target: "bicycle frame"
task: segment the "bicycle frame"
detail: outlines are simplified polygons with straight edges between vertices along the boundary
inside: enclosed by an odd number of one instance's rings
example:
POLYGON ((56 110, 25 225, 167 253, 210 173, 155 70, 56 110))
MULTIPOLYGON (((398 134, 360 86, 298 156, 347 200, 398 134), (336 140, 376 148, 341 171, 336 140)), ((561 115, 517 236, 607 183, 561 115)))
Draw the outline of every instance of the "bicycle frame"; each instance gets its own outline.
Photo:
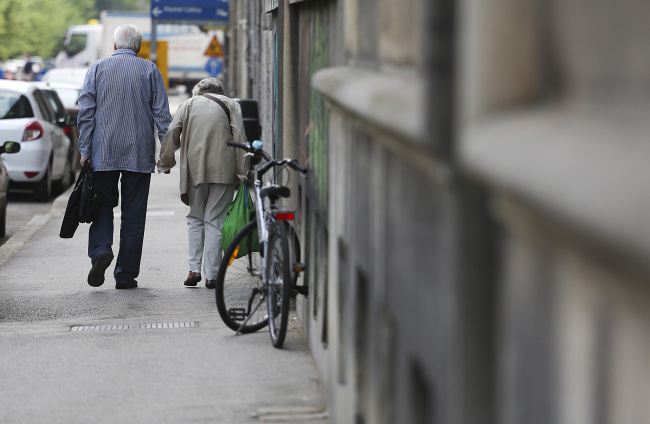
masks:
MULTIPOLYGON (((268 230, 266 224, 266 220, 264 219, 266 215, 264 209, 263 200, 261 196, 261 178, 254 181, 255 194, 255 198, 256 218, 258 226, 258 237, 261 243, 264 243, 265 247, 268 243, 268 230)), ((266 254, 266 246, 265 249, 264 254, 266 254)), ((264 266, 262 268, 264 271, 264 266)))
MULTIPOLYGON (((261 196, 261 180, 256 180, 254 184, 255 192, 256 222, 257 220, 258 237, 261 249, 263 249, 262 257, 266 258, 269 253, 268 250, 268 234, 267 219, 264 218, 268 215, 264 210, 263 203, 263 199, 261 196)), ((260 300, 251 311, 250 309, 252 298, 249 304, 249 312, 248 316, 237 331, 235 335, 239 335, 242 328, 246 326, 257 310, 266 300, 266 287, 268 284, 268 278, 266 260, 262 260, 260 264, 261 271, 262 287, 263 287, 260 300)))
MULTIPOLYGON (((255 205, 258 236, 263 258, 260 265, 261 273, 260 277, 262 281, 262 292, 259 301, 251 311, 253 297, 249 302, 249 308, 248 316, 238 329, 237 334, 246 326, 257 310, 267 299, 267 290, 269 282, 268 277, 267 262, 266 258, 272 253, 269 249, 269 228, 276 223, 275 206, 275 202, 281 197, 288 197, 289 193, 287 187, 271 186, 269 188, 276 188, 277 192, 269 192, 266 196, 262 194, 263 189, 262 184, 264 174, 271 169, 281 168, 288 166, 304 175, 306 174, 307 170, 301 166, 293 159, 274 160, 265 152, 254 144, 245 145, 232 142, 228 142, 229 145, 247 150, 251 154, 266 160, 266 163, 260 167, 255 168, 254 190, 255 196, 255 205), (268 197, 268 207, 265 207, 264 197, 268 197)), ((293 212, 281 214, 282 218, 277 220, 285 220, 290 216, 293 220, 293 212)), ((293 248, 289 248, 289 264, 293 264, 293 248)), ((249 267, 249 272, 254 275, 258 273, 253 273, 249 267)))

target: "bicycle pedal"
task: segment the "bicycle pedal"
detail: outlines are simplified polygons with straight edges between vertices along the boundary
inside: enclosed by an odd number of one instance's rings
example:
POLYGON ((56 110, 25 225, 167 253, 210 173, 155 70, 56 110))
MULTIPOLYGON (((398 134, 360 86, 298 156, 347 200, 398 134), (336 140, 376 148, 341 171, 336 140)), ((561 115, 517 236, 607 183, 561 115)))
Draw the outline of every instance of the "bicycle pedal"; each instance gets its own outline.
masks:
POLYGON ((293 271, 296 272, 300 272, 304 271, 305 267, 304 263, 298 262, 294 262, 293 265, 293 271))
POLYGON ((307 286, 296 286, 298 285, 294 286, 294 289, 297 294, 301 294, 305 296, 308 296, 309 292, 309 287, 307 286))
POLYGON ((228 312, 229 318, 234 321, 243 321, 247 318, 246 309, 242 308, 232 308, 228 310, 228 312))

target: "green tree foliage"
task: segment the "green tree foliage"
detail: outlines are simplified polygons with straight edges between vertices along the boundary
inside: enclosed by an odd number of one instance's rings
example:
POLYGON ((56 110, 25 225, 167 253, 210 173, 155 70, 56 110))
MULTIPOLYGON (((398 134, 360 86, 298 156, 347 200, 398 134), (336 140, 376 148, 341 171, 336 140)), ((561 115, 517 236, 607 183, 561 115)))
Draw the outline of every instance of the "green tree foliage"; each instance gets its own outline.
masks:
POLYGON ((1 0, 0 5, 0 37, 3 41, 0 45, 0 60, 17 57, 27 52, 35 56, 52 57, 60 50, 64 33, 66 27, 74 23, 85 23, 89 17, 94 14, 94 0, 1 0))
POLYGON ((148 11, 150 2, 147 0, 95 0, 95 8, 98 13, 103 10, 115 10, 124 11, 137 10, 148 11))
POLYGON ((0 0, 0 56, 0 60, 19 57, 28 51, 32 56, 53 57, 61 50, 65 29, 70 25, 87 23, 89 19, 98 18, 101 10, 148 10, 149 0, 0 0))

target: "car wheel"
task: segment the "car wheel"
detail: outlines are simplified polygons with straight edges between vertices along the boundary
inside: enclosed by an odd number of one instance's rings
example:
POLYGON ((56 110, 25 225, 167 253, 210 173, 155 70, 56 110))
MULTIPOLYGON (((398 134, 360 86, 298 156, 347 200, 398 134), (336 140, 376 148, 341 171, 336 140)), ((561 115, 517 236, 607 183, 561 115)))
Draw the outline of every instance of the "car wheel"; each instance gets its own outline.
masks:
POLYGON ((41 181, 37 182, 35 186, 35 190, 34 194, 37 201, 46 202, 50 200, 52 195, 51 165, 51 163, 49 163, 44 176, 41 181))
POLYGON ((0 237, 4 237, 6 234, 6 217, 7 213, 6 212, 6 207, 5 209, 2 213, 2 215, 0 218, 0 237))

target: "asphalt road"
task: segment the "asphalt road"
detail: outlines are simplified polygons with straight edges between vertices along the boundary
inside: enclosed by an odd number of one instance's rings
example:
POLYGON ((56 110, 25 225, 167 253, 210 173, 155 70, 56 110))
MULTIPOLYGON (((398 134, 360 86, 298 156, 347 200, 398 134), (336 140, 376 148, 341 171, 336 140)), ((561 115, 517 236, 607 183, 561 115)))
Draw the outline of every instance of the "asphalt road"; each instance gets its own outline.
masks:
POLYGON ((41 215, 47 213, 52 206, 52 202, 37 202, 33 199, 33 195, 29 193, 16 193, 10 192, 8 198, 6 235, 0 238, 0 246, 4 244, 8 239, 17 233, 36 215, 41 215))

